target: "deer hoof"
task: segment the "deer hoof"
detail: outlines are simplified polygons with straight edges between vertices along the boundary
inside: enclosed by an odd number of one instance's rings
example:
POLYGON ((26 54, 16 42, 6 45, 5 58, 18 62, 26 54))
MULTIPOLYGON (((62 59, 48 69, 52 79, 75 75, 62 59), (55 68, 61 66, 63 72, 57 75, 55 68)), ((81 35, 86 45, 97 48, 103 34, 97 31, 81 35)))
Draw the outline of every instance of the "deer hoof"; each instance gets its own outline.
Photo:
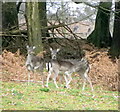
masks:
POLYGON ((46 88, 48 88, 48 85, 45 85, 46 88))

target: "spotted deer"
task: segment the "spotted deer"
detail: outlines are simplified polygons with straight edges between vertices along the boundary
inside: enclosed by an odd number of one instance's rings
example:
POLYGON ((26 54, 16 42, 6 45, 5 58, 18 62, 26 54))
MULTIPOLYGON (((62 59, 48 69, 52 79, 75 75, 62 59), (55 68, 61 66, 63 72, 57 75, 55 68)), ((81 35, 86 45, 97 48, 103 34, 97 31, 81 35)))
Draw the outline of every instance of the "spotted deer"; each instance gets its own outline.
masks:
POLYGON ((48 87, 49 79, 52 74, 54 74, 53 80, 56 87, 57 89, 58 87, 56 80, 56 79, 60 73, 62 73, 64 77, 66 84, 66 88, 69 88, 69 85, 72 80, 72 74, 74 73, 78 73, 80 76, 81 74, 81 76, 84 81, 82 89, 83 90, 85 89, 86 81, 88 81, 90 85, 92 92, 93 90, 93 88, 92 83, 89 77, 88 78, 88 73, 90 69, 88 61, 84 58, 77 60, 58 60, 56 59, 57 51, 58 53, 60 49, 52 50, 54 49, 50 48, 51 53, 51 57, 52 57, 50 64, 51 62, 51 66, 48 74, 47 79, 46 87, 48 87))
MULTIPOLYGON (((42 85, 44 88, 44 77, 43 73, 44 65, 44 58, 40 56, 36 56, 34 50, 35 50, 35 46, 32 47, 31 45, 31 47, 27 46, 27 55, 26 64, 25 64, 28 70, 29 71, 35 72, 33 71, 38 70, 39 70, 40 74, 42 77, 42 85)), ((30 80, 30 72, 28 74, 28 83, 30 80)))

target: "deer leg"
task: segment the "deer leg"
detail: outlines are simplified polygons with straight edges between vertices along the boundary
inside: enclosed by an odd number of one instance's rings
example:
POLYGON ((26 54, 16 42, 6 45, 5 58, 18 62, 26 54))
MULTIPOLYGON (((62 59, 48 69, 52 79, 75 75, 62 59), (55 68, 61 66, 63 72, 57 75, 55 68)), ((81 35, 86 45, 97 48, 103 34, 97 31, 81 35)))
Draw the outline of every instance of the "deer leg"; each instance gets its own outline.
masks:
POLYGON ((40 72, 42 79, 42 87, 44 87, 44 80, 45 76, 44 76, 43 72, 40 72))
POLYGON ((94 90, 92 84, 91 80, 90 79, 87 74, 86 72, 84 75, 84 80, 83 89, 81 90, 84 90, 86 83, 86 79, 89 83, 92 91, 94 90))
POLYGON ((67 85, 68 81, 66 75, 63 75, 66 83, 67 85))
POLYGON ((53 80, 56 87, 57 88, 59 88, 56 81, 56 78, 53 79, 53 80))
POLYGON ((67 88, 66 86, 67 85, 68 81, 67 76, 65 75, 63 75, 65 80, 66 84, 64 87, 67 88))
POLYGON ((86 83, 86 79, 84 79, 82 90, 86 89, 85 88, 86 83))
POLYGON ((66 77, 66 88, 70 88, 69 85, 72 80, 72 79, 71 75, 73 74, 68 71, 66 71, 65 74, 68 78, 68 80, 66 77))
POLYGON ((29 70, 28 68, 28 86, 30 82, 31 70, 32 72, 33 74, 34 72, 34 70, 32 69, 29 70))
POLYGON ((30 78, 30 71, 28 71, 28 84, 29 86, 30 78))
POLYGON ((55 71, 54 73, 54 77, 53 80, 56 87, 57 88, 59 88, 57 84, 56 79, 58 75, 59 72, 55 71))
POLYGON ((52 69, 50 69, 49 73, 48 71, 47 81, 45 86, 48 87, 49 79, 51 75, 52 69))
POLYGON ((90 79, 87 75, 86 73, 86 79, 89 83, 91 88, 91 91, 94 91, 91 80, 90 79))
POLYGON ((66 87, 69 88, 69 85, 72 80, 72 78, 70 74, 68 77, 69 79, 67 83, 66 82, 66 87))
POLYGON ((33 71, 32 67, 29 65, 27 65, 28 73, 28 84, 29 86, 30 78, 30 71, 33 71))

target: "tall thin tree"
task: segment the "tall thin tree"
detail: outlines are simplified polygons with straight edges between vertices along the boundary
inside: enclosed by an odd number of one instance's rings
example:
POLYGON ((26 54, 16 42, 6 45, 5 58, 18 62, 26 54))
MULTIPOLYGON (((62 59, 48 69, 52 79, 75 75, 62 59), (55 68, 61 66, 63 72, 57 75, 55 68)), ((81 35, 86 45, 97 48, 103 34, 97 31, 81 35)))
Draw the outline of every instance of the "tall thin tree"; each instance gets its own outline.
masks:
POLYGON ((114 25, 113 38, 112 45, 110 51, 111 55, 114 57, 119 57, 120 55, 120 0, 119 2, 115 2, 115 14, 114 25))

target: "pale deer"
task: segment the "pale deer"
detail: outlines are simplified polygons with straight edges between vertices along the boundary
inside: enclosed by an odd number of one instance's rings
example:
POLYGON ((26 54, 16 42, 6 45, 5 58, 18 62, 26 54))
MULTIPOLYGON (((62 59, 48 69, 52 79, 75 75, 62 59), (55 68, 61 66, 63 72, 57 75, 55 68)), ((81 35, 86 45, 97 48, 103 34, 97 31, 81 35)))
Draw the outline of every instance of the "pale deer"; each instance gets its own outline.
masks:
MULTIPOLYGON (((34 51, 35 47, 34 45, 33 47, 31 46, 32 47, 27 46, 27 55, 26 64, 25 64, 29 72, 30 71, 35 72, 33 71, 35 70, 39 70, 40 74, 42 77, 42 85, 44 88, 44 77, 43 73, 44 65, 44 58, 40 56, 36 56, 34 51)), ((30 80, 30 72, 28 74, 28 83, 30 80)))
POLYGON ((61 49, 52 50, 54 49, 50 48, 51 53, 51 57, 52 57, 50 64, 51 62, 50 66, 51 65, 48 75, 47 80, 46 87, 48 87, 49 79, 52 74, 54 74, 53 80, 56 87, 57 89, 58 87, 58 86, 56 82, 56 79, 60 73, 63 74, 64 78, 66 82, 66 87, 69 88, 69 85, 72 80, 72 74, 74 73, 78 73, 82 77, 84 81, 82 90, 84 90, 85 89, 86 81, 88 81, 90 85, 92 91, 93 91, 93 87, 90 79, 88 76, 88 73, 90 69, 88 61, 87 62, 86 58, 83 58, 80 60, 81 59, 77 60, 78 59, 72 60, 57 60, 56 58, 57 52, 61 49))

